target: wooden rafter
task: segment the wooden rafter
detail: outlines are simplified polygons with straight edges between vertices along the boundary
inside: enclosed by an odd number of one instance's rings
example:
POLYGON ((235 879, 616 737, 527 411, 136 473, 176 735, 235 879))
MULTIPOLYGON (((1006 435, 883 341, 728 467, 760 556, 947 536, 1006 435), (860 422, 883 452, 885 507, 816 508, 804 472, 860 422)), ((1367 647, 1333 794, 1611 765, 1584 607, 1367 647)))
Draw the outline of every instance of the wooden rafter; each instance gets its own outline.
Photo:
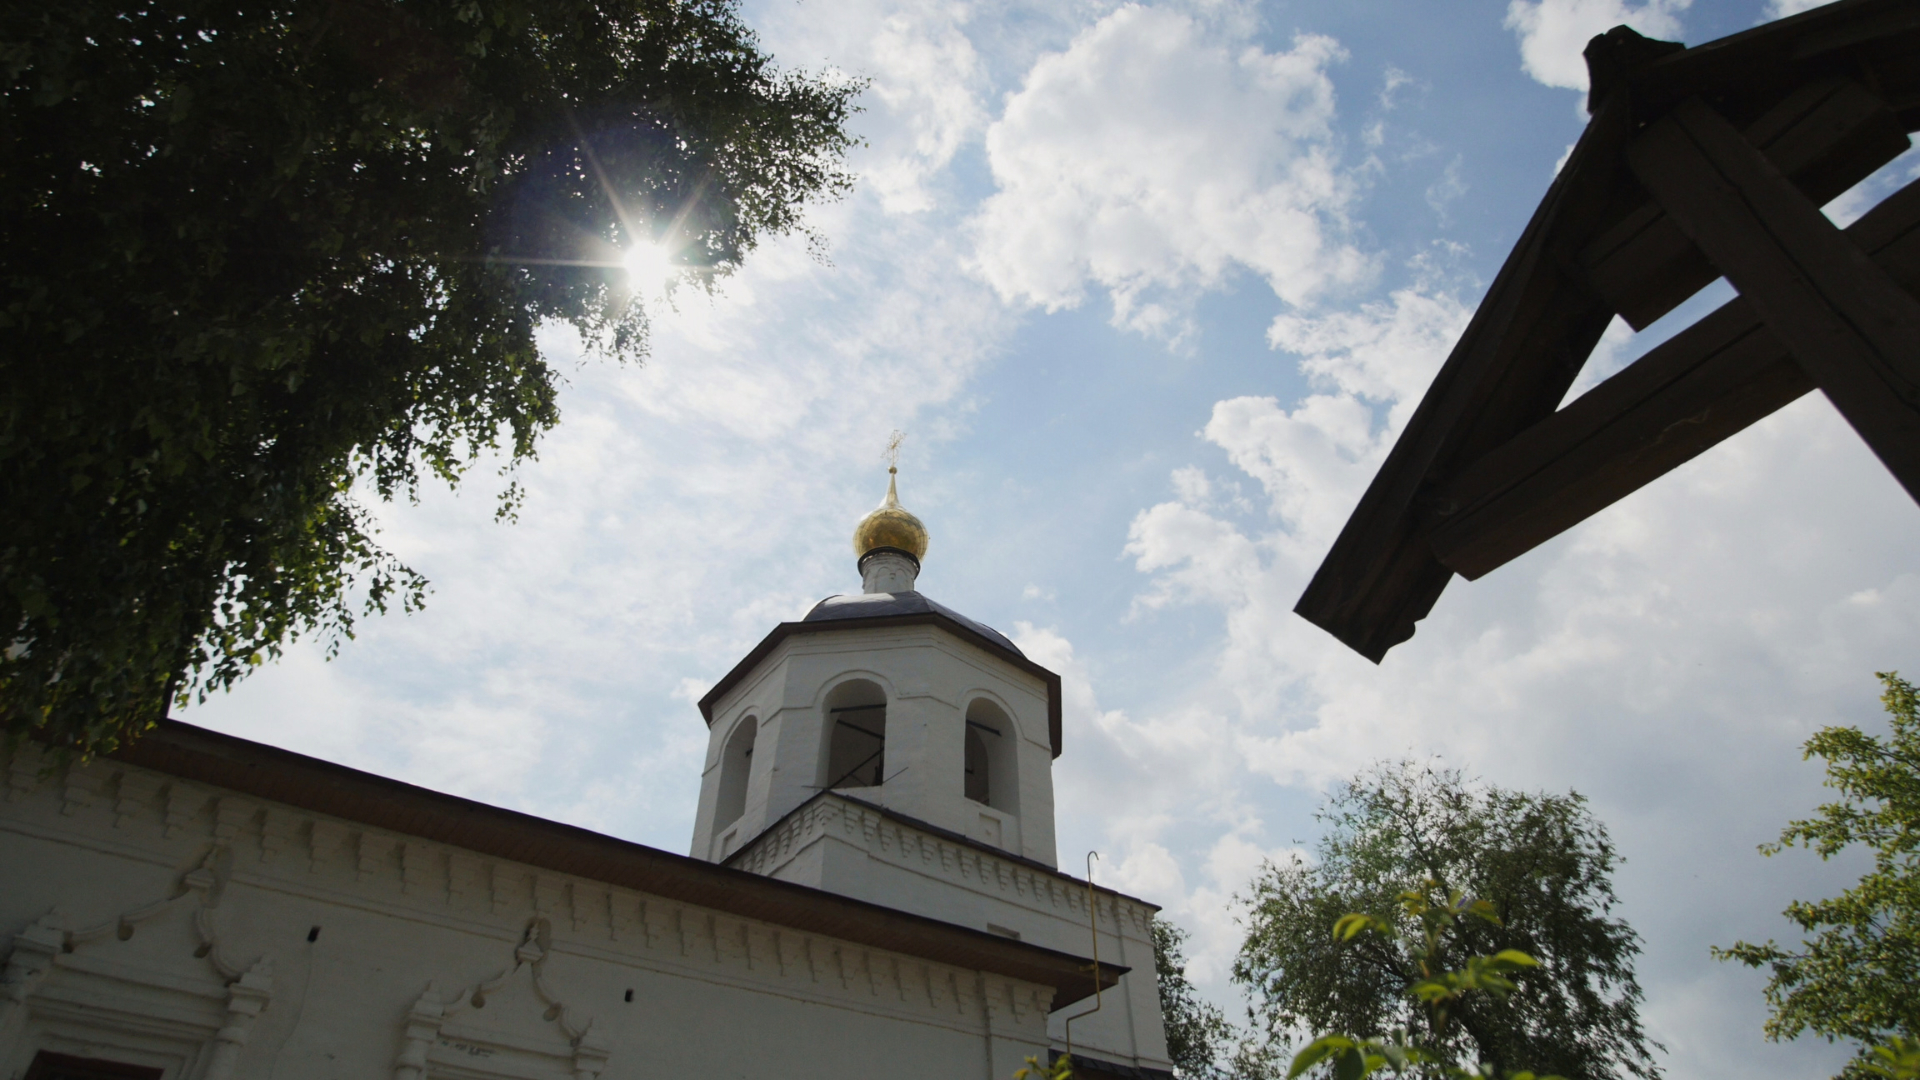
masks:
POLYGON ((1723 273, 1910 493, 1920 499, 1920 302, 1894 282, 1710 106, 1697 97, 1687 99, 1647 129, 1627 153, 1633 172, 1723 273))
POLYGON ((1920 277, 1920 198, 1910 187, 1842 234, 1816 209, 1903 151, 1920 122, 1920 5, 1907 0, 1846 0, 1695 49, 1645 40, 1622 26, 1588 47, 1593 120, 1295 610, 1373 660, 1410 635, 1456 571, 1474 578, 1550 538, 1817 386, 1828 394, 1913 494, 1920 499, 1920 305, 1910 291, 1920 277), (1557 407, 1614 314, 1642 328, 1724 274, 1743 295, 1564 408, 1557 407))
MULTIPOLYGON (((1430 544, 1440 562, 1469 579, 1477 578, 1562 532, 1817 387, 1782 342, 1767 329, 1744 298, 1737 297, 1491 453, 1466 467, 1442 489, 1439 501, 1446 513, 1430 544)), ((1847 230, 1847 236, 1906 290, 1920 289, 1920 180, 1879 205, 1847 230)))

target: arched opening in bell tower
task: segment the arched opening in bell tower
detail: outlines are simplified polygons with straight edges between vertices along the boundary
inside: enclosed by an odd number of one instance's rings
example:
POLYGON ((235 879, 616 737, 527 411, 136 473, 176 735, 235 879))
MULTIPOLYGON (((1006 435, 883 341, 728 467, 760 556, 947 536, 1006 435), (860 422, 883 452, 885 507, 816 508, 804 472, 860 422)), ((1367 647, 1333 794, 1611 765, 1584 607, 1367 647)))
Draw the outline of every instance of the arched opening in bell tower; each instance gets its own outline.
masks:
POLYGON ((744 812, 754 744, 758 725, 756 717, 748 716, 740 721, 723 750, 716 799, 714 821, 715 829, 724 829, 736 821, 744 812))
POLYGON ((965 773, 964 794, 967 799, 990 806, 991 774, 987 753, 981 733, 970 723, 965 733, 964 764, 965 773))
POLYGON ((1017 732, 1010 717, 992 700, 982 697, 969 702, 965 715, 965 776, 963 790, 966 798, 1009 814, 1018 815, 1017 732))
POLYGON ((880 786, 886 777, 885 756, 887 709, 885 692, 875 683, 864 680, 851 680, 833 688, 826 700, 829 734, 823 788, 838 789, 880 786))

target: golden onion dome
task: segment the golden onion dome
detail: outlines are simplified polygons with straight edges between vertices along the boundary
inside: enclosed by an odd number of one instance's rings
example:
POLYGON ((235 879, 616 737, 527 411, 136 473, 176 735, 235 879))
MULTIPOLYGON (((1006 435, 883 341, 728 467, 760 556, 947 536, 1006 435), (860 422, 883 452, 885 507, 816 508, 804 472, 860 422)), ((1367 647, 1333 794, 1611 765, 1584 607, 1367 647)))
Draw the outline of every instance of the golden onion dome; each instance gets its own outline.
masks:
POLYGON ((897 468, 890 467, 889 487, 885 498, 878 508, 866 515, 857 526, 853 538, 856 555, 862 558, 877 549, 888 548, 907 552, 917 561, 924 558, 928 545, 928 531, 921 521, 903 508, 898 501, 896 484, 897 468))

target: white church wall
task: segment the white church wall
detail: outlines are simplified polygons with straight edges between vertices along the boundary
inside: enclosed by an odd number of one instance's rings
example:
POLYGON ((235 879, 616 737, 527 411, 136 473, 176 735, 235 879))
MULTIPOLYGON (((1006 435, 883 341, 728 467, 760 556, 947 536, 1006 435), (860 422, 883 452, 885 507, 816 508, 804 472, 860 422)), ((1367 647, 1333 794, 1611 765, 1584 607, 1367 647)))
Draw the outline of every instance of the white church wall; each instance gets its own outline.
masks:
POLYGON ((916 1075, 1008 1079, 1026 1055, 1043 1052, 1051 989, 638 893, 107 761, 42 775, 44 760, 30 745, 9 756, 0 833, 0 1078, 18 1078, 39 1049, 162 1067, 168 1080, 394 1077, 398 1080, 508 1076, 559 1080, 720 1073, 823 1078, 895 1071, 909 1060, 916 1075))
MULTIPOLYGON (((1080 956, 1091 956, 1086 888, 1059 873, 1013 860, 916 828, 852 801, 866 797, 863 789, 846 796, 824 795, 747 844, 729 863, 738 868, 997 933, 1016 932, 1020 940, 1080 956)), ((1155 980, 1150 930, 1154 908, 1112 893, 1096 891, 1101 959, 1133 969, 1114 990, 1107 991, 1100 1011, 1074 1023, 1074 1044, 1094 1056, 1151 1068, 1170 1069, 1155 980)), ((1062 1039, 1064 1017, 1093 1008, 1091 999, 1063 1011, 1051 1021, 1056 1044, 1062 1039)))

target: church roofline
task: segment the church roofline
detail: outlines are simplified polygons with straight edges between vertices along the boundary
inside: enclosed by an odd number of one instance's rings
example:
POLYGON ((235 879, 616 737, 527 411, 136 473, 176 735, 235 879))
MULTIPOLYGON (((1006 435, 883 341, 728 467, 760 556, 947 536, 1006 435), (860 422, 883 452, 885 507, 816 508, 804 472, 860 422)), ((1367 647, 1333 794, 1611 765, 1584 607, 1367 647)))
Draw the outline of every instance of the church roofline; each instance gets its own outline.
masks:
MULTIPOLYGON (((756 841, 821 799, 829 796, 840 799, 953 843, 963 845, 1065 881, 1078 888, 1086 888, 1087 882, 1057 868, 1008 850, 990 845, 965 835, 836 790, 826 790, 818 792, 768 826, 741 843, 739 848, 722 861, 722 865, 728 864, 748 851, 756 841)), ((1149 908, 1156 912, 1161 910, 1161 905, 1094 883, 1093 888, 1098 892, 1149 908)))
MULTIPOLYGON (((1088 959, 812 888, 706 862, 561 823, 435 791, 174 720, 164 720, 129 746, 106 756, 110 760, 487 855, 693 905, 971 970, 981 970, 1054 988, 1054 1010, 1094 995, 1088 959)), ((1129 968, 1101 963, 1102 988, 1110 989, 1129 968)))
POLYGON ((1057 758, 1062 751, 1062 693, 1059 675, 958 621, 937 611, 928 611, 905 614, 780 623, 700 699, 698 706, 708 727, 714 722, 713 708, 722 697, 742 681, 788 637, 798 634, 813 634, 919 625, 929 625, 941 628, 1022 670, 1041 678, 1047 687, 1049 736, 1052 757, 1057 758))

